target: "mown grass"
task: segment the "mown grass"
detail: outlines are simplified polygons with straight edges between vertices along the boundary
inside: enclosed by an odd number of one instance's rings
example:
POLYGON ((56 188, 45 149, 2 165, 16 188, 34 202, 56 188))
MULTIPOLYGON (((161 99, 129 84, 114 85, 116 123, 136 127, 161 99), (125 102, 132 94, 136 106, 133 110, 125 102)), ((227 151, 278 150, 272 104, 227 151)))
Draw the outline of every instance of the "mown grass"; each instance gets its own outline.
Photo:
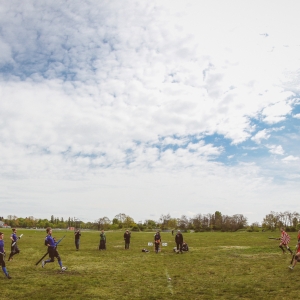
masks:
MULTIPOLYGON (((184 233, 184 239, 189 243, 190 253, 178 254, 173 253, 174 237, 169 233, 162 233, 163 242, 167 242, 169 246, 163 247, 161 253, 155 254, 152 248, 147 246, 148 242, 152 241, 154 233, 133 232, 129 251, 124 251, 123 232, 107 232, 107 251, 98 251, 99 232, 82 232, 79 252, 75 250, 73 232, 55 231, 53 235, 59 238, 66 234, 65 238, 60 244, 58 249, 64 265, 68 267, 67 272, 61 273, 57 263, 47 264, 44 270, 41 265, 34 266, 38 260, 47 250, 44 244, 45 231, 19 229, 18 234, 25 234, 18 243, 21 253, 15 256, 13 261, 7 262, 10 247, 9 236, 12 231, 5 229, 6 266, 13 279, 7 280, 3 274, 0 278, 1 290, 1 299, 136 299, 260 299, 299 299, 297 282, 297 278, 300 274, 300 264, 292 271, 287 268, 291 259, 291 255, 283 255, 278 247, 278 241, 267 239, 271 234, 266 232, 252 233, 247 232, 225 233, 218 232, 198 233, 184 233), (151 253, 142 253, 143 248, 149 249, 151 253)), ((291 247, 296 245, 296 234, 292 234, 291 247)), ((280 236, 279 231, 274 236, 280 236)))

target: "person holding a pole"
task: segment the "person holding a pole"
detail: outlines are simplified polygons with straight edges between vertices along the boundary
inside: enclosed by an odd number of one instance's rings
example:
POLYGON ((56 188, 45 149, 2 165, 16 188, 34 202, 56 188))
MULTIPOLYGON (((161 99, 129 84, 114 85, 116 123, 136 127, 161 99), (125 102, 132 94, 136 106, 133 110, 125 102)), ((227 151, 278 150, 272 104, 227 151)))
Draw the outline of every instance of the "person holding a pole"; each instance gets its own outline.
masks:
POLYGON ((45 265, 45 264, 54 262, 54 258, 57 258, 58 262, 59 265, 62 271, 64 271, 68 268, 62 265, 62 262, 59 254, 57 250, 57 244, 52 236, 52 229, 53 228, 49 227, 46 229, 47 235, 45 239, 45 244, 48 248, 49 259, 44 261, 42 261, 42 266, 44 269, 45 265))
POLYGON ((11 241, 11 250, 8 260, 9 261, 13 260, 13 256, 16 254, 20 253, 20 251, 17 244, 18 239, 20 239, 21 238, 17 236, 17 229, 13 228, 12 231, 13 232, 10 237, 11 241))

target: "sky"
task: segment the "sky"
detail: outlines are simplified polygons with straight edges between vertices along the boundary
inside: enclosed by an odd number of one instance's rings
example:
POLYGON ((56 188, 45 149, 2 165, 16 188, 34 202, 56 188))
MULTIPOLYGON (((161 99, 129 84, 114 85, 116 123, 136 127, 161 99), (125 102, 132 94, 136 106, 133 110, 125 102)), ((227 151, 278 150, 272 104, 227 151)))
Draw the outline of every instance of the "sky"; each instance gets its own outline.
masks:
POLYGON ((187 217, 219 211, 224 215, 244 214, 249 223, 261 222, 269 212, 300 211, 300 25, 298 0, 229 1, 127 0, 60 0, 56 1, 13 0, 0 3, 0 215, 5 218, 9 215, 50 219, 51 215, 60 218, 75 217, 85 222, 96 220, 105 216, 112 220, 118 213, 125 213, 138 222, 149 219, 158 220, 161 215, 169 214, 174 218, 187 217))

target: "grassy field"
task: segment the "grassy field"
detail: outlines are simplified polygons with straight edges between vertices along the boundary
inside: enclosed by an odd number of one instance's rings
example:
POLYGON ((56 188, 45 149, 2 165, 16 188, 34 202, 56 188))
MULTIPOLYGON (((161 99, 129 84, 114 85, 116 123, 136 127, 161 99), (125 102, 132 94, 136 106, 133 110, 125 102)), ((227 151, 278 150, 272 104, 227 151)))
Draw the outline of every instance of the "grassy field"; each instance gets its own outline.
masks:
MULTIPOLYGON (((0 300, 13 299, 185 299, 299 299, 298 278, 300 274, 300 263, 293 271, 288 269, 291 258, 290 254, 283 255, 278 247, 279 241, 267 239, 271 236, 280 237, 280 232, 272 233, 265 232, 251 233, 247 232, 225 233, 218 232, 198 233, 185 233, 184 238, 190 248, 190 253, 178 254, 173 253, 174 237, 169 233, 162 233, 162 240, 169 245, 162 248, 162 252, 156 254, 147 242, 152 242, 154 233, 133 232, 129 251, 124 251, 123 232, 107 232, 107 251, 98 251, 99 232, 82 232, 79 252, 75 250, 73 232, 59 231, 54 231, 53 236, 59 238, 66 234, 65 239, 61 242, 58 248, 64 265, 68 267, 67 272, 61 273, 57 261, 44 267, 34 265, 47 250, 44 244, 45 231, 18 229, 18 235, 25 234, 18 243, 21 253, 15 256, 13 261, 7 262, 10 249, 9 236, 12 230, 4 229, 5 236, 6 266, 13 279, 9 280, 2 275, 0 279, 0 300), (147 248, 151 253, 142 253, 142 248, 147 248)), ((296 233, 292 233, 290 246, 293 250, 296 243, 296 233)))

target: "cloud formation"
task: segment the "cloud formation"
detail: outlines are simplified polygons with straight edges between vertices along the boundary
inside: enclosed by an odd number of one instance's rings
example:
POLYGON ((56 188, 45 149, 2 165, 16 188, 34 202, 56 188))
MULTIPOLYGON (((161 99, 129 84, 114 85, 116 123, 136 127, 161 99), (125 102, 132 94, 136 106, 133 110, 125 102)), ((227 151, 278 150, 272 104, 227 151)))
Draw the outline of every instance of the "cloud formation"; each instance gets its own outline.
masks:
POLYGON ((25 3, 14 0, 3 4, 0 13, 0 147, 1 154, 0 175, 3 184, 0 188, 3 199, 7 199, 6 213, 20 215, 25 211, 18 208, 25 201, 36 208, 35 217, 49 213, 44 207, 47 201, 59 204, 65 217, 70 211, 84 219, 93 220, 103 214, 112 217, 121 211, 138 218, 150 218, 154 209, 156 214, 178 212, 208 213, 217 210, 230 214, 247 212, 247 217, 252 221, 261 221, 262 217, 251 205, 252 201, 266 201, 263 213, 281 209, 277 197, 282 193, 291 193, 290 204, 285 210, 296 210, 298 205, 294 196, 299 188, 299 167, 286 173, 286 162, 298 159, 299 133, 299 82, 300 74, 298 28, 297 1, 288 1, 289 5, 274 1, 242 3, 232 0, 228 3, 197 1, 121 1, 58 1, 47 4, 32 0, 25 3), (82 213, 81 205, 82 198, 86 204, 87 213, 82 213), (15 185, 22 191, 16 193, 10 189, 15 185), (38 190, 43 185, 45 193, 38 190))

